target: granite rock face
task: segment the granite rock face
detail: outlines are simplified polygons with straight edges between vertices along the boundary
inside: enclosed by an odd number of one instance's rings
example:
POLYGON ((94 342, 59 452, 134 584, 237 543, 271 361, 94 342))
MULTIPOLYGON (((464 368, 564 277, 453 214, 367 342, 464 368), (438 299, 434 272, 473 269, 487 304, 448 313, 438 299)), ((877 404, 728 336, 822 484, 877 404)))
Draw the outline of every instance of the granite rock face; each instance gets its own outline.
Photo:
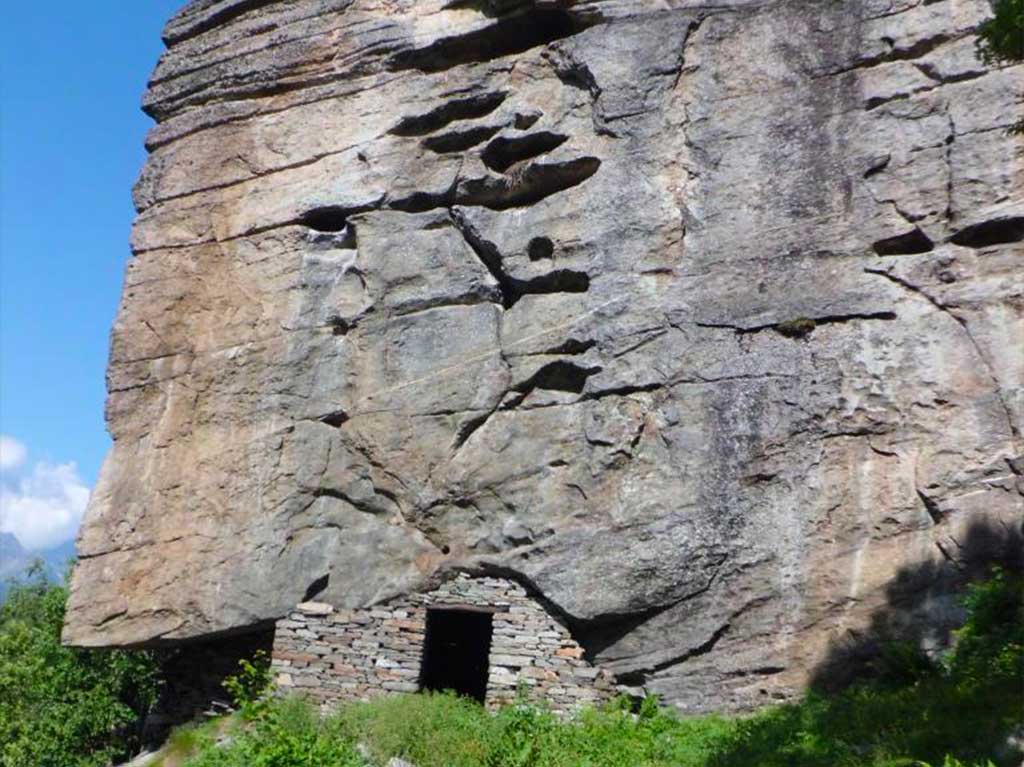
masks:
POLYGON ((81 534, 64 639, 87 646, 158 644, 265 626, 306 598, 354 609, 429 587, 453 567, 515 579, 540 592, 596 662, 687 710, 746 707, 797 693, 837 649, 883 619, 916 627, 923 643, 940 643, 957 610, 950 586, 975 557, 1019 535, 1022 513, 1024 382, 1024 142, 1005 133, 1022 109, 1024 66, 987 70, 976 57, 973 30, 990 12, 987 0, 576 0, 194 0, 171 20, 144 106, 157 121, 135 195, 139 214, 111 350, 107 420, 114 439, 81 534))

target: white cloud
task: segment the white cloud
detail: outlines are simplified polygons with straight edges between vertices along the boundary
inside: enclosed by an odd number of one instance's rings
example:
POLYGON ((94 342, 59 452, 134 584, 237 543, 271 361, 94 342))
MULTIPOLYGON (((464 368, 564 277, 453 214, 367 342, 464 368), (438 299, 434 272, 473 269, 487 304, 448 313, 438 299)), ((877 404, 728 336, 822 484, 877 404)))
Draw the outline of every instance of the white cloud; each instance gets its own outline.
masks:
POLYGON ((0 434, 0 470, 7 471, 17 468, 23 464, 27 452, 25 446, 14 438, 0 434))
POLYGON ((36 462, 31 471, 18 477, 12 475, 13 471, 23 465, 27 452, 23 444, 9 437, 0 436, 0 468, 4 471, 0 482, 0 532, 12 533, 26 549, 35 550, 50 548, 68 541, 76 535, 91 491, 81 480, 75 463, 54 464, 44 461, 36 462))

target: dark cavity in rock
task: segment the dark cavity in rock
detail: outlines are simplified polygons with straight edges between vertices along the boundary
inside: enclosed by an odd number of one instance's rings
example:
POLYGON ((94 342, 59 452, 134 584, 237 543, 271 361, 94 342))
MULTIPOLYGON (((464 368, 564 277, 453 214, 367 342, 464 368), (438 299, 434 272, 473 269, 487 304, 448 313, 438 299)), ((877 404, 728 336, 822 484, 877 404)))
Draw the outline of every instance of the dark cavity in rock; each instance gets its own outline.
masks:
POLYGON ((412 69, 427 73, 443 71, 463 64, 490 61, 506 56, 523 52, 570 36, 582 30, 585 26, 564 11, 533 8, 513 16, 505 17, 486 27, 439 40, 423 48, 407 50, 393 56, 389 62, 389 69, 398 71, 412 69))
POLYGON ((455 131, 427 138, 423 142, 424 147, 438 154, 452 153, 466 150, 489 139, 500 130, 500 126, 480 126, 461 131, 455 131))
POLYGON ((498 172, 504 172, 516 163, 542 155, 555 149, 568 139, 566 135, 545 131, 541 131, 522 136, 512 137, 499 137, 490 142, 482 154, 481 157, 486 166, 498 172))
POLYGON ((874 252, 880 256, 907 255, 921 254, 933 250, 934 244, 920 228, 916 227, 911 230, 902 234, 876 241, 873 245, 874 252))
POLYGON ((307 602, 313 600, 327 589, 330 577, 328 573, 311 582, 306 590, 303 597, 302 602, 307 602))
POLYGON ((458 191, 456 202, 463 205, 477 205, 499 210, 532 205, 547 197, 578 185, 595 174, 602 163, 597 157, 581 157, 576 159, 560 163, 532 163, 506 178, 492 177, 467 181, 458 191))
POLYGON ((528 256, 531 261, 535 261, 552 258, 554 250, 553 242, 548 237, 536 237, 530 240, 527 249, 528 256))
POLYGON ((347 209, 335 207, 325 207, 312 210, 304 214, 299 222, 303 225, 318 232, 329 233, 336 233, 344 231, 348 225, 347 214, 347 209))
POLYGON ((338 410, 320 418, 321 422, 332 427, 339 428, 350 419, 348 415, 344 410, 338 410))
POLYGON ((514 280, 513 285, 516 300, 524 295, 558 293, 579 293, 588 292, 590 285, 590 278, 586 273, 570 270, 556 270, 526 281, 514 280))
POLYGON ((481 118, 494 111, 505 99, 507 94, 503 92, 491 92, 460 99, 452 100, 421 115, 405 117, 388 133, 399 136, 422 136, 435 132, 455 121, 481 118))
POLYGON ((963 246, 978 248, 1001 244, 1014 243, 1024 241, 1024 216, 995 219, 983 222, 964 228, 951 238, 952 243, 963 246))
POLYGON ((559 360, 546 364, 517 389, 525 394, 535 390, 561 391, 577 394, 582 393, 588 378, 602 370, 599 366, 585 367, 569 361, 559 360))

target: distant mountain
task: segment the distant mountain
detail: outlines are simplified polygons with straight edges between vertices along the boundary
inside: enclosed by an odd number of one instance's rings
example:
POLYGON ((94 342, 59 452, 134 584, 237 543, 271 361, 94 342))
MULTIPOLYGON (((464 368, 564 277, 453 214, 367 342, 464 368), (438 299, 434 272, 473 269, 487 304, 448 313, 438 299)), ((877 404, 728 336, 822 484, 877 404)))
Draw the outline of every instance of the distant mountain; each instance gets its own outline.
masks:
POLYGON ((66 571, 70 563, 76 556, 75 542, 72 540, 53 548, 38 552, 33 555, 42 558, 46 566, 49 577, 56 581, 63 581, 66 571))
POLYGON ((4 597, 9 581, 23 577, 31 565, 37 560, 42 561, 46 578, 57 583, 63 580, 68 564, 75 556, 75 548, 74 541, 69 541, 59 546, 44 550, 32 551, 26 550, 13 534, 0 532, 0 600, 4 597))
POLYGON ((22 572, 31 563, 31 558, 28 553, 13 534, 0 532, 0 579, 6 579, 22 572))

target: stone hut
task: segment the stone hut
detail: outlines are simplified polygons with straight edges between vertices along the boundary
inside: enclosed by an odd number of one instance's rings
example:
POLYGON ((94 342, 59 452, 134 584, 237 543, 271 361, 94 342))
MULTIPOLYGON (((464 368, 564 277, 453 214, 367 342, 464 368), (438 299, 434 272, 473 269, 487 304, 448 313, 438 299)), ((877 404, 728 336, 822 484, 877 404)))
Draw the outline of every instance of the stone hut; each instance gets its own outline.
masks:
POLYGON ((272 658, 275 677, 280 690, 302 694, 325 705, 354 700, 366 700, 384 693, 450 689, 475 699, 492 709, 514 700, 520 687, 531 701, 548 703, 556 712, 565 713, 584 704, 599 703, 614 695, 614 681, 610 673, 590 664, 564 624, 530 596, 522 586, 505 578, 459 575, 432 591, 404 596, 371 608, 344 611, 323 603, 305 602, 276 624, 272 658))

